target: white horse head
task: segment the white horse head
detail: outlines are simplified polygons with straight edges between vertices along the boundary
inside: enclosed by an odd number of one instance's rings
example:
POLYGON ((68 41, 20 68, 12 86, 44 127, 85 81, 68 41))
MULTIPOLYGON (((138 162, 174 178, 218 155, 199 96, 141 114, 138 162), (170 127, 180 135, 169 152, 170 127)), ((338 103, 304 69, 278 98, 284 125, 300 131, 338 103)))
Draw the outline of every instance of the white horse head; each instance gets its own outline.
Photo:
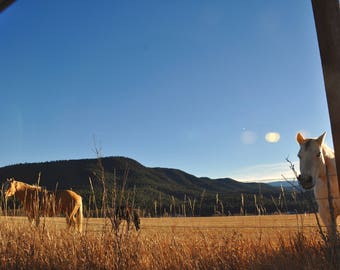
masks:
POLYGON ((316 181, 321 175, 325 175, 325 160, 323 150, 323 144, 326 132, 319 137, 315 139, 305 139, 304 136, 300 133, 297 134, 297 141, 300 145, 300 149, 298 155, 300 162, 300 173, 301 173, 298 177, 298 179, 303 188, 310 189, 314 187, 316 181))
POLYGON ((320 216, 323 222, 326 226, 330 237, 334 240, 334 234, 336 230, 336 219, 340 214, 340 199, 339 188, 334 151, 324 143, 325 133, 324 133, 319 137, 315 139, 305 139, 302 134, 298 133, 297 136, 297 141, 300 145, 300 150, 298 154, 300 161, 300 170, 301 174, 298 179, 304 189, 309 189, 313 188, 315 199, 317 203, 320 216), (333 207, 330 207, 330 202, 332 203, 333 207))

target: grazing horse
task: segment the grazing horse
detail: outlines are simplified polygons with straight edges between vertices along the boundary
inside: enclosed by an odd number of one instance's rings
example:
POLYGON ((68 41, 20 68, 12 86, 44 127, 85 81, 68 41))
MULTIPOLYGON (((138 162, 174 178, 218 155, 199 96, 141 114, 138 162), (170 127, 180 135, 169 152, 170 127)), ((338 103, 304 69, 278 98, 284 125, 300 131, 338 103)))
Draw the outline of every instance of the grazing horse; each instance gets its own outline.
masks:
POLYGON ((68 227, 74 226, 80 233, 82 230, 83 210, 82 201, 82 197, 73 191, 71 190, 57 190, 54 192, 46 190, 39 186, 31 185, 23 182, 17 181, 13 178, 7 180, 4 186, 4 193, 6 198, 14 196, 21 201, 28 218, 31 223, 35 220, 36 225, 39 226, 39 216, 53 216, 61 214, 65 214, 68 227))
POLYGON ((123 219, 127 221, 127 230, 129 230, 131 221, 134 223, 136 231, 138 231, 140 228, 140 220, 138 212, 138 210, 128 206, 120 206, 122 207, 117 207, 115 211, 115 215, 113 220, 114 222, 115 228, 118 228, 123 219))
POLYGON ((297 178, 304 189, 314 189, 314 193, 320 216, 327 229, 329 236, 332 231, 332 223, 329 195, 330 195, 333 206, 335 221, 338 215, 340 215, 340 202, 338 181, 337 174, 334 151, 325 144, 324 145, 324 140, 326 133, 324 133, 319 137, 315 139, 305 139, 302 134, 298 132, 297 137, 297 141, 300 146, 298 156, 300 160, 300 174, 297 178), (330 190, 328 191, 328 186, 330 190))

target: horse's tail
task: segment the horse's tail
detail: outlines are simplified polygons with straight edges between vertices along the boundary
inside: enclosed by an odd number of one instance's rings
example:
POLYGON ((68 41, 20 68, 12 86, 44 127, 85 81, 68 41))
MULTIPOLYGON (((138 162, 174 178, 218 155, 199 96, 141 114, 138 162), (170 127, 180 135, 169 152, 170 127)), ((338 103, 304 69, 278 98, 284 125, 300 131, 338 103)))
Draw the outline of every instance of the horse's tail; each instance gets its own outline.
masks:
POLYGON ((79 205, 79 206, 76 217, 77 227, 79 232, 82 232, 83 215, 83 208, 82 197, 80 197, 79 202, 78 201, 79 205))

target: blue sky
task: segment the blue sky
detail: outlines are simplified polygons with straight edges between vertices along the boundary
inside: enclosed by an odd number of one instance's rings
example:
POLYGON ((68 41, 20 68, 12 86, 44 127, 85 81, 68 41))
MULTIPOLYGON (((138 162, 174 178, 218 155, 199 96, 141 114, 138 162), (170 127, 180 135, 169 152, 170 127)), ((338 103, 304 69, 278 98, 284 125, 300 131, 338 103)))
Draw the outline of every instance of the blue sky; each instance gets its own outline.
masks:
POLYGON ((38 1, 18 1, 0 15, 0 83, 1 95, 0 118, 2 125, 0 136, 0 166, 19 163, 95 157, 94 147, 100 148, 103 156, 126 156, 137 160, 146 166, 177 168, 197 176, 228 177, 243 181, 278 178, 283 174, 290 177, 286 156, 296 163, 298 147, 294 137, 299 130, 307 136, 317 137, 324 131, 328 132, 327 142, 332 146, 329 120, 316 34, 310 1, 295 0, 281 1, 182 1, 91 1, 38 1), (269 132, 280 133, 280 140, 275 143, 266 142, 265 135, 269 132))

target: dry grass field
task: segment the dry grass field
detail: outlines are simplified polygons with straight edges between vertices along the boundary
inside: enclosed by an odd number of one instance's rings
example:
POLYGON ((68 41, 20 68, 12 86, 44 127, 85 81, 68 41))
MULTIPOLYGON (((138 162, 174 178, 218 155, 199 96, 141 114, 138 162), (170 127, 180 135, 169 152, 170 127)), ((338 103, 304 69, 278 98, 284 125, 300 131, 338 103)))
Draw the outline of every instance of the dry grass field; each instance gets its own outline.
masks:
POLYGON ((109 219, 85 219, 83 234, 66 230, 66 224, 63 218, 47 218, 42 220, 39 228, 32 227, 25 217, 0 217, 0 269, 336 269, 337 265, 333 261, 318 231, 315 215, 310 215, 285 215, 230 217, 190 218, 147 218, 141 220, 141 229, 138 233, 134 229, 126 230, 126 224, 122 223, 119 231, 112 230, 109 219))

